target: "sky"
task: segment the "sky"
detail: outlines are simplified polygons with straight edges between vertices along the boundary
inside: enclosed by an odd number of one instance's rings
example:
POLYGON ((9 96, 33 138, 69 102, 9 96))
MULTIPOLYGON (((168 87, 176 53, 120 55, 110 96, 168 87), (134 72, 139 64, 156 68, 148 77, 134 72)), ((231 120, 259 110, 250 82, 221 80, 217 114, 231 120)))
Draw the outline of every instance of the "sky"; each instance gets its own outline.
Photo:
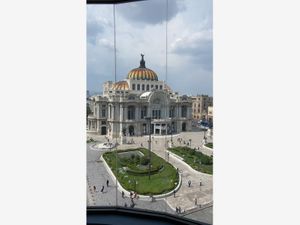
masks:
MULTIPOLYGON (((213 70, 212 9, 212 0, 168 0, 168 18, 167 22, 168 32, 167 46, 168 68, 167 82, 173 91, 188 95, 207 94, 212 96, 213 70)), ((140 53, 145 54, 146 67, 156 72, 159 80, 166 80, 166 1, 162 0, 150 0, 115 5, 116 25, 116 73, 117 81, 126 79, 128 72, 132 69, 138 67, 141 58, 140 53)), ((102 92, 102 83, 109 80, 114 81, 114 38, 113 5, 87 5, 87 89, 91 92, 102 92)))

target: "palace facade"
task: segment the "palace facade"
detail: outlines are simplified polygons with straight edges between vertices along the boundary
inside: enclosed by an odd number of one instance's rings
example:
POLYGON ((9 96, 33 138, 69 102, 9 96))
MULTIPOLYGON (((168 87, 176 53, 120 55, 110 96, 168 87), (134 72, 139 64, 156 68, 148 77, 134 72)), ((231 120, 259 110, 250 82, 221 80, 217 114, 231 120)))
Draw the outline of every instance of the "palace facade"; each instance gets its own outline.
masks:
POLYGON ((103 84, 103 94, 89 97, 87 101, 92 113, 87 117, 87 130, 90 132, 96 132, 102 135, 106 135, 111 138, 118 137, 147 135, 150 130, 153 135, 164 135, 187 131, 191 131, 192 117, 192 98, 185 95, 180 95, 176 92, 173 92, 169 86, 163 81, 158 80, 158 76, 153 70, 146 68, 145 64, 144 55, 141 55, 140 67, 131 70, 128 74, 126 79, 116 82, 108 81, 103 84))

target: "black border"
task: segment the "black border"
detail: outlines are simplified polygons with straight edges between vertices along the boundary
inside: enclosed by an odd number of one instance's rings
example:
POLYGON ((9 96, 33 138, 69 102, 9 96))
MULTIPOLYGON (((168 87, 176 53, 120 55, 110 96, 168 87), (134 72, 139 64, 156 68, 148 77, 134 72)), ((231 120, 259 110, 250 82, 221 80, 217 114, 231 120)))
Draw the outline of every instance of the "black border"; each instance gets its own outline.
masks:
POLYGON ((111 215, 115 216, 117 215, 123 217, 125 222, 127 217, 128 219, 129 217, 128 221, 133 220, 136 218, 142 219, 146 221, 150 220, 155 222, 156 221, 170 223, 176 225, 209 225, 211 225, 206 223, 197 221, 183 217, 163 212, 158 212, 149 210, 132 208, 118 207, 113 206, 113 207, 92 206, 88 206, 90 207, 87 207, 87 224, 96 224, 94 223, 89 223, 89 216, 95 216, 95 215, 100 217, 103 215, 111 215))
POLYGON ((131 2, 144 1, 146 0, 87 0, 87 2, 85 3, 90 4, 118 4, 131 2))

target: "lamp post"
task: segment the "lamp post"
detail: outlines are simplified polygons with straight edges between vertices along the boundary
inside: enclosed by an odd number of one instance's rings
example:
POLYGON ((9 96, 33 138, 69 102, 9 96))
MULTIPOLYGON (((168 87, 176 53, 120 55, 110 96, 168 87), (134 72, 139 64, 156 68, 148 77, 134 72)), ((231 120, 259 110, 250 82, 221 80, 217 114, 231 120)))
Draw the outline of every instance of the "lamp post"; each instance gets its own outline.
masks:
POLYGON ((145 118, 149 125, 149 138, 148 142, 149 156, 149 171, 148 176, 150 181, 150 177, 151 163, 151 117, 145 117, 145 118))

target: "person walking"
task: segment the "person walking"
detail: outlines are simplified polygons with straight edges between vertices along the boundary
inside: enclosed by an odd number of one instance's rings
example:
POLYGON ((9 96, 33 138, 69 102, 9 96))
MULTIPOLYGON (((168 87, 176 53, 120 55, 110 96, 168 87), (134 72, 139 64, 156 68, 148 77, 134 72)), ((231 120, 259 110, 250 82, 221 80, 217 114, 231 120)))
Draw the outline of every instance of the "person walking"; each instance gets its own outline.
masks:
POLYGON ((122 192, 122 197, 123 199, 125 194, 123 190, 122 192))
POLYGON ((188 187, 192 186, 191 185, 191 180, 189 180, 188 183, 188 187))
POLYGON ((197 198, 195 198, 195 205, 197 205, 197 198))
POLYGON ((174 199, 175 197, 176 191, 174 189, 173 193, 174 199))
POLYGON ((98 192, 96 190, 96 186, 95 185, 93 186, 94 192, 98 192))
POLYGON ((103 193, 104 189, 104 184, 101 189, 101 193, 103 193))
POLYGON ((107 188, 109 185, 109 180, 107 180, 106 182, 107 188))
POLYGON ((199 184, 201 185, 199 186, 202 186, 202 182, 201 179, 199 184))

